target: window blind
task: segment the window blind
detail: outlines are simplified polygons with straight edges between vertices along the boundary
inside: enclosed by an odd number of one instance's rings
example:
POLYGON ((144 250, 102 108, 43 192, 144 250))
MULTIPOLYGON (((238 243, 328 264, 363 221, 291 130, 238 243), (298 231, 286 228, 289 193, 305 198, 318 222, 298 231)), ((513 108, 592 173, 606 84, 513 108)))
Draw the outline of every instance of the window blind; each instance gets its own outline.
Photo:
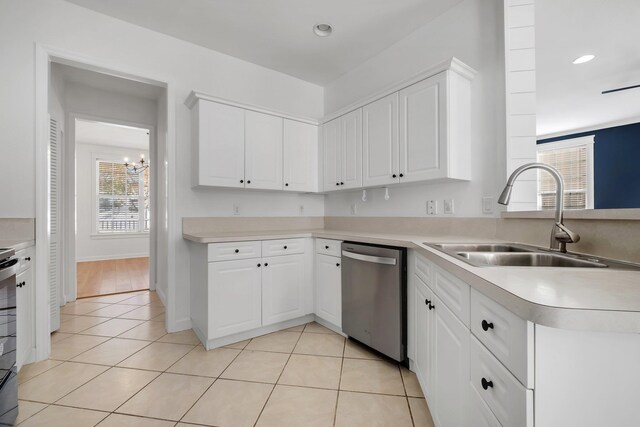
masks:
POLYGON ((116 162, 97 160, 97 176, 97 233, 117 232, 116 233, 145 231, 149 229, 148 168, 143 174, 137 175, 128 173, 124 164, 116 162))
MULTIPOLYGON (((575 147, 544 151, 538 152, 538 161, 546 163, 556 168, 562 176, 565 184, 564 198, 564 209, 587 209, 588 184, 588 155, 586 146, 577 146, 575 147)), ((545 172, 538 172, 538 196, 541 209, 555 209, 556 186, 555 181, 551 175, 545 172)))

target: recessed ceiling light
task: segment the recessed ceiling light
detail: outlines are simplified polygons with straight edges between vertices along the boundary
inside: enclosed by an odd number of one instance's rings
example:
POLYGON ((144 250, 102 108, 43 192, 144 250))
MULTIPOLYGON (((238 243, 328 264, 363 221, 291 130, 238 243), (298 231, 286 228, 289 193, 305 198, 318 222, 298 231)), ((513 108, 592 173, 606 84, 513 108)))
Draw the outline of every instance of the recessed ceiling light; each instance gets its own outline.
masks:
POLYGON ((321 37, 325 37, 329 36, 332 32, 332 28, 331 25, 327 24, 316 24, 313 28, 314 33, 318 36, 321 37))
POLYGON ((573 61, 573 64, 582 64, 590 61, 594 59, 595 57, 595 55, 589 54, 588 55, 584 55, 577 58, 573 61))

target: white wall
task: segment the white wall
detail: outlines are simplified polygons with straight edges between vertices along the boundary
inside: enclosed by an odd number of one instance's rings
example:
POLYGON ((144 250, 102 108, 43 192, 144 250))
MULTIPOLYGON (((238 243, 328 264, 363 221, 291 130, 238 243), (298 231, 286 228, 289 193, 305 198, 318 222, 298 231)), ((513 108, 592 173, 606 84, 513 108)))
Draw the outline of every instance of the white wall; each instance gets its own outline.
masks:
POLYGON ((176 284, 175 311, 170 309, 169 328, 189 326, 188 245, 181 237, 181 218, 187 216, 231 215, 233 202, 239 202, 242 215, 298 215, 299 204, 305 204, 305 215, 324 215, 323 196, 271 193, 254 198, 242 191, 195 191, 190 188, 190 115, 184 101, 191 90, 199 90, 216 96, 297 115, 319 118, 323 113, 323 88, 283 74, 91 11, 60 0, 17 1, 13 0, 0 0, 0 94, 0 133, 3 137, 0 147, 0 170, 7 176, 21 176, 12 185, 0 187, 0 217, 35 217, 35 64, 34 45, 38 43, 119 70, 168 82, 174 97, 170 100, 175 111, 169 119, 177 143, 175 164, 167 165, 176 172, 174 205, 176 209, 172 218, 173 233, 164 244, 175 249, 175 270, 168 279, 176 284))
POLYGON ((350 215, 350 204, 357 203, 357 215, 368 216, 426 216, 426 201, 432 199, 438 200, 441 213, 444 198, 453 198, 456 216, 482 216, 482 197, 486 195, 494 196, 494 202, 505 181, 505 153, 503 9, 503 0, 466 0, 444 14, 337 80, 325 88, 325 113, 333 112, 385 87, 401 81, 454 56, 477 70, 478 74, 472 82, 472 181, 459 183, 423 184, 390 187, 390 200, 384 201, 382 189, 368 191, 368 202, 361 202, 362 191, 348 192, 328 195, 325 206, 326 215, 350 215))
POLYGON ((125 156, 131 159, 137 159, 141 153, 145 153, 145 158, 149 158, 148 151, 110 146, 87 144, 77 140, 76 149, 76 192, 77 220, 76 257, 77 261, 86 261, 141 257, 149 256, 149 234, 132 237, 118 236, 95 236, 95 194, 96 190, 95 161, 96 157, 104 159, 122 160, 125 156))

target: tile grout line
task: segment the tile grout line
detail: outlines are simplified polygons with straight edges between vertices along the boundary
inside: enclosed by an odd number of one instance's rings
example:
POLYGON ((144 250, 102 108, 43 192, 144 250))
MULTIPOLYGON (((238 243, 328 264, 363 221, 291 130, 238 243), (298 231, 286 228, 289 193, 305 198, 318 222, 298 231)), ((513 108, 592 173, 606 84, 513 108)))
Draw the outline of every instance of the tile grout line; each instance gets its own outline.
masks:
POLYGON ((415 422, 411 408, 411 407, 405 381, 402 373, 402 369, 401 365, 398 365, 398 367, 402 383, 403 383, 403 388, 405 392, 405 398, 409 412, 410 418, 413 426, 416 427, 415 422))
POLYGON ((342 375, 343 371, 344 363, 344 356, 346 352, 346 347, 348 338, 345 338, 344 343, 341 361, 340 372, 338 384, 338 388, 336 398, 336 402, 334 412, 333 426, 336 427, 335 426, 337 422, 337 414, 341 388, 342 375))

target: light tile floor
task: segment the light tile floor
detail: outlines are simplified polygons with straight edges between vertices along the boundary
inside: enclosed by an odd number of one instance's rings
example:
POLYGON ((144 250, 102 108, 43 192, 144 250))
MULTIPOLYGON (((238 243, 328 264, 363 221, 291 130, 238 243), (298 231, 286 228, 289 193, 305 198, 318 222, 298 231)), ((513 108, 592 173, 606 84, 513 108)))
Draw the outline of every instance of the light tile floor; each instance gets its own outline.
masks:
POLYGON ((96 426, 176 427, 201 426, 237 427, 300 426, 394 426, 434 426, 430 413, 414 374, 353 341, 348 340, 316 323, 303 325, 206 352, 191 330, 167 335, 164 326, 164 308, 154 292, 146 291, 80 300, 64 307, 60 331, 53 334, 51 359, 24 366, 19 374, 20 415, 17 422, 22 426, 73 427, 96 426))

